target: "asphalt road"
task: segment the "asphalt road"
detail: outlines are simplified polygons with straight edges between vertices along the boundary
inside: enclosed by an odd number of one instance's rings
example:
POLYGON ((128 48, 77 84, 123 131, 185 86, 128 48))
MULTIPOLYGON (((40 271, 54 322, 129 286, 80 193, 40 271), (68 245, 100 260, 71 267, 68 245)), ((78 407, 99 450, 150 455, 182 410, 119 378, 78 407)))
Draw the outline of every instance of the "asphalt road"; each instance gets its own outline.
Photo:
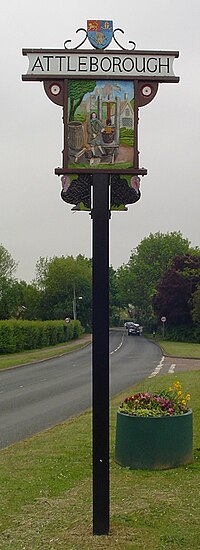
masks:
MULTIPOLYGON (((79 351, 73 352, 60 357, 37 363, 0 372, 0 449, 30 436, 54 425, 91 407, 91 346, 89 345, 79 351)), ((125 330, 116 330, 110 332, 110 380, 111 396, 115 394, 148 376, 159 362, 161 357, 161 353, 157 346, 142 337, 134 336, 128 336, 125 330)))

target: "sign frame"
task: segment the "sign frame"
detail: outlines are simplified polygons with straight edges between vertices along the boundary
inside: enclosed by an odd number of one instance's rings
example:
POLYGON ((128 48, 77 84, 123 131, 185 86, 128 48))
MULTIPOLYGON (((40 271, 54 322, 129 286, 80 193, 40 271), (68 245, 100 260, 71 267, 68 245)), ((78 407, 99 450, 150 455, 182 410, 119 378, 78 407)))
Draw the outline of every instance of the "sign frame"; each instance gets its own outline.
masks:
POLYGON ((180 56, 178 51, 144 50, 128 49, 118 50, 90 49, 31 49, 23 48, 22 52, 23 56, 27 56, 30 62, 31 56, 35 56, 36 60, 32 66, 36 73, 31 72, 31 61, 27 73, 22 75, 22 81, 43 81, 44 88, 47 95, 52 102, 63 107, 64 135, 64 140, 62 156, 62 167, 55 168, 55 174, 59 176, 67 174, 92 173, 117 174, 136 175, 147 176, 147 169, 139 166, 138 134, 139 108, 148 104, 153 100, 158 90, 159 83, 179 83, 179 78, 173 74, 165 75, 155 73, 154 68, 147 74, 140 70, 132 75, 128 67, 126 74, 118 73, 110 74, 106 67, 105 74, 99 74, 94 64, 94 74, 85 74, 85 65, 87 56, 99 61, 102 57, 107 60, 112 59, 118 60, 123 59, 127 59, 130 65, 131 60, 141 58, 144 64, 147 57, 152 60, 167 58, 168 64, 173 70, 173 61, 180 56), (106 80, 126 81, 134 81, 134 134, 133 157, 133 166, 126 168, 118 167, 116 162, 112 168, 110 166, 103 168, 96 166, 93 168, 89 166, 79 168, 78 164, 74 167, 68 167, 68 142, 69 138, 68 131, 68 81, 77 79, 80 80, 106 80), (63 64, 63 60, 70 59, 71 55, 82 60, 79 64, 84 70, 78 73, 73 70, 66 72, 62 71, 63 64), (58 69, 57 72, 51 72, 51 60, 56 61, 58 69), (53 86, 61 90, 57 93, 52 93, 53 86), (150 93, 143 93, 143 89, 150 90, 150 93), (47 64, 44 71, 43 63, 47 64), (41 59, 46 60, 42 63, 41 59))
MULTIPOLYGON (((113 72, 108 75, 108 67, 104 69, 105 74, 100 74, 94 69, 94 74, 90 74, 84 75, 85 69, 77 74, 74 74, 74 68, 70 67, 70 71, 66 72, 59 70, 56 72, 51 72, 50 67, 51 59, 57 57, 58 60, 65 57, 69 59, 72 56, 78 56, 77 52, 81 53, 81 57, 89 56, 98 59, 103 55, 107 59, 115 57, 122 59, 122 56, 126 56, 130 60, 134 57, 140 56, 144 59, 146 57, 155 58, 160 58, 165 57, 174 60, 179 57, 179 51, 143 50, 107 50, 105 55, 105 50, 93 50, 83 49, 79 50, 73 49, 34 49, 22 48, 22 56, 29 56, 34 55, 41 56, 46 59, 47 70, 45 71, 41 61, 38 60, 40 72, 34 73, 27 73, 22 75, 22 80, 25 81, 43 80, 51 78, 56 79, 61 78, 86 78, 86 79, 98 77, 106 78, 106 72, 109 79, 113 76, 114 79, 128 79, 132 80, 136 79, 141 80, 156 80, 160 82, 170 82, 178 83, 180 79, 174 73, 170 75, 154 74, 155 70, 142 74, 141 69, 132 74, 131 75, 129 67, 125 73, 125 74, 113 72)), ((60 69, 62 66, 60 63, 60 69)), ((84 66, 83 61, 82 64, 84 66)))

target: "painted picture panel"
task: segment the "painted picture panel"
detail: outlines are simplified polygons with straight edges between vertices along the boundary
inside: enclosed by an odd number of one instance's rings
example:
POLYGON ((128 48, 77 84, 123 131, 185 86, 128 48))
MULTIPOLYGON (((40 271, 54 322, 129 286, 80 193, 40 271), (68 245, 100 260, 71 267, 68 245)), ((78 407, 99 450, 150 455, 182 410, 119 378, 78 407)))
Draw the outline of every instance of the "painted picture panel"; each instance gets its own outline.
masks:
POLYGON ((67 164, 66 168, 88 168, 93 170, 102 168, 107 169, 125 169, 134 167, 134 81, 96 80, 77 80, 73 79, 68 81, 68 103, 67 128, 68 132, 67 151, 67 164))

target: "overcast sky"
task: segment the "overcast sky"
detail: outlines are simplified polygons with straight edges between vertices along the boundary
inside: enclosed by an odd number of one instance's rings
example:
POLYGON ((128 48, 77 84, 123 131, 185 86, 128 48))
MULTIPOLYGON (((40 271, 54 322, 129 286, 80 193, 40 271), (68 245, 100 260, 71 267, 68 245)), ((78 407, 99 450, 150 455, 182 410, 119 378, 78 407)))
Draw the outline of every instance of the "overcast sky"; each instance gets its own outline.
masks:
POLYGON ((200 246, 200 191, 199 170, 200 148, 200 32, 200 0, 141 0, 137 2, 113 0, 107 2, 54 0, 2 0, 1 5, 0 30, 1 51, 0 56, 1 85, 0 90, 1 128, 0 132, 1 170, 0 199, 0 241, 9 251, 14 259, 19 262, 17 276, 27 281, 34 279, 36 262, 40 256, 85 255, 91 258, 91 220, 88 213, 71 213, 71 207, 60 199, 60 178, 54 175, 55 167, 61 166, 62 136, 62 108, 53 104, 47 97, 40 82, 22 82, 21 75, 27 73, 28 61, 21 53, 22 48, 62 48, 65 40, 72 39, 72 46, 77 44, 76 28, 85 27, 87 19, 112 19, 115 27, 120 27, 126 32, 122 38, 125 47, 130 39, 135 41, 138 50, 180 50, 180 57, 174 61, 175 74, 180 77, 180 83, 160 83, 157 95, 150 104, 140 109, 139 140, 140 166, 147 168, 148 174, 141 181, 142 198, 126 212, 113 213, 110 225, 110 261, 114 268, 128 262, 131 252, 145 236, 156 232, 179 231, 190 240, 193 246, 200 246))

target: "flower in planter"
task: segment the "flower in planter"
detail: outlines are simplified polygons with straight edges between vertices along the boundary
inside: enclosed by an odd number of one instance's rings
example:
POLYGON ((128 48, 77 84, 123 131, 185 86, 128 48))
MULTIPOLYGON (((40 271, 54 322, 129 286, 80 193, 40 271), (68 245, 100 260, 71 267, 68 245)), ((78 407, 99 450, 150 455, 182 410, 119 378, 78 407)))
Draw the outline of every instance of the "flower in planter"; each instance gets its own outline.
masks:
POLYGON ((184 414, 189 410, 189 406, 190 394, 185 394, 183 393, 181 385, 179 381, 175 381, 173 385, 168 388, 168 390, 163 390, 159 392, 153 393, 148 392, 144 393, 140 392, 126 398, 119 407, 119 411, 122 413, 134 416, 168 416, 184 414))

